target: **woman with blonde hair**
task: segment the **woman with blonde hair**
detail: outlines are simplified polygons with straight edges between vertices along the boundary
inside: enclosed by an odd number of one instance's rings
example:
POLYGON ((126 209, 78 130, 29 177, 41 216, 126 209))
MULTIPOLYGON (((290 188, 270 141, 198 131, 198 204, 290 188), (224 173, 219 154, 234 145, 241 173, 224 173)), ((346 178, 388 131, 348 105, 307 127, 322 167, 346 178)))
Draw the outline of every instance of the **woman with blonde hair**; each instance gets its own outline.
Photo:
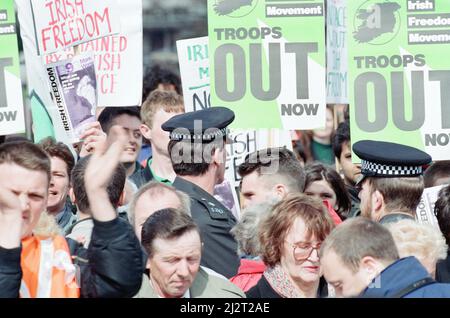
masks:
POLYGON ((262 259, 267 268, 261 278, 255 286, 246 293, 248 298, 312 298, 324 296, 326 284, 321 278, 321 272, 319 258, 319 250, 322 242, 333 228, 334 224, 325 207, 321 201, 303 194, 291 194, 275 205, 268 215, 262 221, 259 231, 259 235, 262 251, 262 259))
POLYGON ((421 224, 413 220, 403 220, 386 225, 392 234, 401 258, 411 256, 415 256, 427 270, 430 275, 435 278, 436 265, 438 261, 446 258, 447 254, 447 244, 440 230, 428 224, 421 224))

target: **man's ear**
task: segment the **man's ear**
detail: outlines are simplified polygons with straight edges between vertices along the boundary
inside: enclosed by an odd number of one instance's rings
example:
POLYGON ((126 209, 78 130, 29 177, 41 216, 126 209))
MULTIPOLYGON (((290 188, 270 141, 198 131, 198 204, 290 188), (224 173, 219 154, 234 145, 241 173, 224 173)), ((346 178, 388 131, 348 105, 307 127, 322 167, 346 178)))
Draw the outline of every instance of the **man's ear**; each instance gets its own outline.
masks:
POLYGON ((281 199, 283 199, 289 191, 288 191, 287 187, 283 184, 279 183, 280 184, 276 184, 273 189, 274 189, 276 195, 281 199))
POLYGON ((218 165, 224 161, 224 156, 223 152, 226 151, 224 147, 216 147, 212 156, 212 162, 217 165, 218 165))
POLYGON ((145 124, 141 124, 139 127, 141 133, 146 139, 151 140, 151 129, 145 124))
POLYGON ((361 259, 360 264, 360 270, 364 271, 364 273, 368 279, 367 285, 368 284, 370 284, 373 279, 378 276, 380 272, 384 269, 384 267, 381 263, 371 256, 366 256, 361 259))
POLYGON ((376 215, 381 214, 384 210, 384 198, 382 194, 377 190, 375 190, 372 194, 371 196, 373 212, 376 215))
POLYGON ((76 205, 77 201, 76 203, 76 199, 73 189, 73 187, 70 187, 69 190, 69 197, 72 203, 76 205))

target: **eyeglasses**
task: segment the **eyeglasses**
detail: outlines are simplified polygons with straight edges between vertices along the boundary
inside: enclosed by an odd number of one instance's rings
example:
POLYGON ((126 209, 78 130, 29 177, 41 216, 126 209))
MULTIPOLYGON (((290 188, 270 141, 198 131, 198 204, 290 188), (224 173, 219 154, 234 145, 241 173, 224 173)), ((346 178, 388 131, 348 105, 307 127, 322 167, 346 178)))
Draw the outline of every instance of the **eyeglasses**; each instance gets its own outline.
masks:
POLYGON ((287 241, 285 241, 292 245, 293 251, 293 256, 296 261, 303 261, 309 258, 313 250, 316 250, 318 253, 321 246, 322 242, 319 242, 314 245, 312 243, 306 242, 291 243, 287 241))

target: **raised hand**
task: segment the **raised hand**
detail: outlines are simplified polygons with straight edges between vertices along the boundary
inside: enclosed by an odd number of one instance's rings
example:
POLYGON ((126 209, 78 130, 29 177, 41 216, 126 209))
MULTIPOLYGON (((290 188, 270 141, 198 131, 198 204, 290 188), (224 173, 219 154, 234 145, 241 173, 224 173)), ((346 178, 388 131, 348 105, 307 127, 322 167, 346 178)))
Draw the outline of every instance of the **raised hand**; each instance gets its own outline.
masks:
POLYGON ((85 173, 85 186, 93 216, 97 221, 109 221, 116 218, 117 214, 109 199, 108 194, 106 189, 114 172, 120 161, 120 157, 126 145, 127 137, 126 132, 121 126, 112 126, 110 130, 108 138, 97 143, 95 151, 90 158, 85 173))
POLYGON ((8 249, 16 248, 20 246, 21 239, 21 235, 23 223, 22 204, 26 204, 24 200, 19 197, 19 198, 13 193, 7 189, 4 189, 4 191, 0 191, 0 247, 8 249))
POLYGON ((85 131, 81 134, 80 139, 82 140, 81 144, 80 157, 84 157, 95 152, 99 146, 103 144, 107 138, 106 134, 102 129, 100 123, 98 121, 91 123, 87 124, 85 131))

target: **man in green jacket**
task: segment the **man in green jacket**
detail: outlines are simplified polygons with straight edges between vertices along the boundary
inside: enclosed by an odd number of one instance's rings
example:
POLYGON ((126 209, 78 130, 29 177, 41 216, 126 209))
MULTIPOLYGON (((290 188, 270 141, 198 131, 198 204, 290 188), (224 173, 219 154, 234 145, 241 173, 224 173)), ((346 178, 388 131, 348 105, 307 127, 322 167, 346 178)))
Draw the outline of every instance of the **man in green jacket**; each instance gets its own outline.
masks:
POLYGON ((234 298, 245 297, 244 292, 226 279, 210 272, 208 269, 200 267, 202 245, 199 228, 188 214, 182 210, 169 208, 157 211, 148 218, 142 228, 142 244, 148 254, 147 267, 150 276, 145 275, 139 293, 134 297, 141 298, 234 298))

